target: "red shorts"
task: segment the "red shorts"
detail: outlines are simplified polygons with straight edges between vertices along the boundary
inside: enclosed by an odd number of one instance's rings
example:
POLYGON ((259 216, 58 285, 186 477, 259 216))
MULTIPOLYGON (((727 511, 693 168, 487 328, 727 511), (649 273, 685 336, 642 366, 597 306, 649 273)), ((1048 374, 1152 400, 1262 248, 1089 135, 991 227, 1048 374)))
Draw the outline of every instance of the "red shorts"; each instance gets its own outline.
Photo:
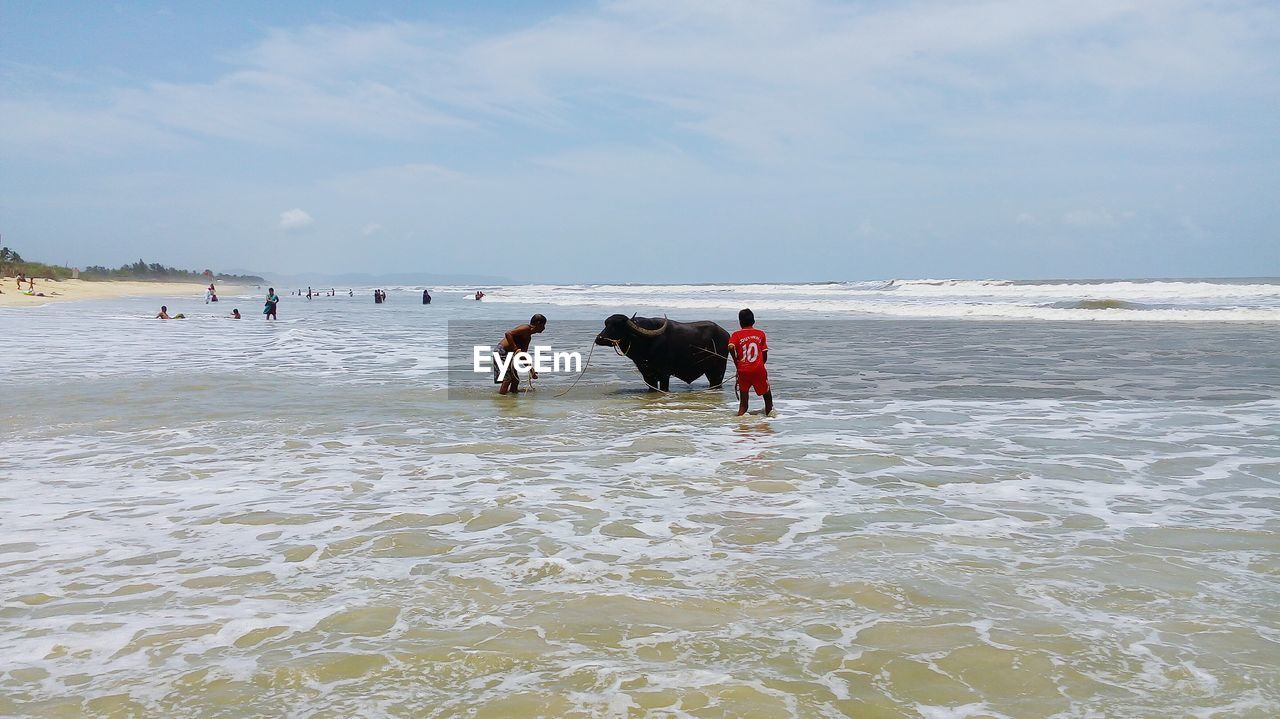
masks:
POLYGON ((745 393, 748 389, 753 389, 758 396, 768 393, 770 390, 766 368, 760 367, 761 368, 745 371, 739 370, 737 377, 737 386, 740 391, 745 393))

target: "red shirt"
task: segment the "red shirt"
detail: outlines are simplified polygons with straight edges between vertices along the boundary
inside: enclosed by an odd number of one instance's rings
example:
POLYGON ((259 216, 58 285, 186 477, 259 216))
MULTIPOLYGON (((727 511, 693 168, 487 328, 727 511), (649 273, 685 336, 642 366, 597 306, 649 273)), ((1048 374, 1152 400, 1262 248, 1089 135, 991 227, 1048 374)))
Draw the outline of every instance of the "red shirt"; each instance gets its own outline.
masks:
POLYGON ((764 367, 764 353, 768 350, 765 333, 752 327, 740 329, 732 334, 729 340, 729 346, 734 348, 737 367, 739 373, 757 371, 764 367))

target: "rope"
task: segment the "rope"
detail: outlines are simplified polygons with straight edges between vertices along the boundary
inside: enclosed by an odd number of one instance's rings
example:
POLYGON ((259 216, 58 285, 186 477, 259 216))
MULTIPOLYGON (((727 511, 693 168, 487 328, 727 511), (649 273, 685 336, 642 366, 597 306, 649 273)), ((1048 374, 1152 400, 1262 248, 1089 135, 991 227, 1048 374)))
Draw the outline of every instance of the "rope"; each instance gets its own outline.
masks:
MULTIPOLYGON (((593 342, 582 369, 568 388, 552 396, 556 399, 566 394, 574 388, 585 374, 590 365, 595 346, 593 342)), ((629 358, 629 349, 624 351, 620 348, 621 340, 605 340, 612 345, 616 355, 629 358)), ((702 347, 694 347, 692 348, 724 359, 731 362, 733 358, 702 347)), ((665 394, 671 394, 671 392, 664 390, 649 383, 642 375, 642 381, 652 390, 665 394)), ((735 363, 733 378, 731 376, 736 398, 739 393, 736 381, 737 372, 735 363)), ((532 388, 532 378, 529 384, 532 388)))
MULTIPOLYGON (((609 340, 612 344, 616 354, 630 359, 629 354, 629 348, 625 351, 620 351, 619 348, 622 340, 609 340)), ((644 378, 642 373, 642 381, 652 390, 665 394, 671 394, 667 391, 648 383, 644 378)))
MULTIPOLYGON (((591 358, 595 346, 594 342, 582 369, 582 370, 571 385, 563 391, 553 396, 553 398, 562 396, 574 388, 589 367, 591 358)), ((620 348, 621 340, 605 340, 611 344, 615 352, 618 356, 629 357, 629 350, 623 352, 620 348)), ((642 381, 651 389, 666 394, 671 394, 667 391, 648 383, 642 376, 642 381)))
POLYGON ((570 386, 560 393, 553 395, 553 398, 557 398, 562 396, 574 388, 589 367, 592 355, 593 355, 595 344, 593 343, 590 349, 586 360, 580 372, 570 386))
POLYGON ((729 379, 732 384, 735 394, 735 398, 740 399, 740 391, 736 379, 738 374, 736 362, 729 356, 720 354, 702 347, 694 347, 696 349, 721 358, 725 359, 727 363, 733 363, 734 373, 729 379))

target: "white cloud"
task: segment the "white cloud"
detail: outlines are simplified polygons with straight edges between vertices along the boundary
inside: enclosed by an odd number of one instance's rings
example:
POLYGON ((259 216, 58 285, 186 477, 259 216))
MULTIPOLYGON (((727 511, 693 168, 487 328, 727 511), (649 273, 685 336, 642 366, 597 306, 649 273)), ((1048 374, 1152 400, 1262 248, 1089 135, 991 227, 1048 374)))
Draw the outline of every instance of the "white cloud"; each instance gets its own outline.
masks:
MULTIPOLYGON (((566 132, 600 112, 629 116, 635 105, 664 114, 648 117, 651 134, 681 139, 702 135, 738 152, 788 158, 801 146, 826 154, 863 147, 862 131, 906 121, 942 134, 954 127, 980 128, 987 139, 1005 138, 1009 125, 1057 138, 1061 123, 1077 123, 1109 132, 1116 127, 1160 128, 1169 120, 1160 113, 1128 118, 1080 116, 1092 93, 1128 92, 1184 94, 1188 91, 1250 92, 1250 82, 1267 85, 1277 63, 1268 50, 1280 12, 1266 3, 1237 0, 1211 5, 1186 0, 1152 3, 1135 0, 1083 0, 1071 3, 1028 3, 1022 0, 859 5, 812 0, 758 3, 686 3, 669 0, 629 0, 556 16, 526 27, 485 33, 424 23, 390 22, 320 25, 272 31, 258 44, 224 58, 233 68, 210 82, 153 84, 105 91, 90 107, 67 108, 58 135, 84 133, 112 144, 123 126, 138 136, 171 134, 263 144, 300 144, 322 135, 405 140, 507 122, 566 132), (1044 112, 1045 93, 1073 100, 1072 112, 1044 112)), ((52 141, 37 118, 49 116, 50 108, 9 95, 5 123, 33 135, 13 142, 52 141)))
POLYGON ((458 266, 475 261, 471 246, 492 242, 496 251, 546 236, 563 237, 578 264, 614 267, 614 250, 598 238, 652 242, 660 234, 674 250, 719 258, 721 238, 787 237, 792 267, 818 262, 799 250, 807 239, 869 235, 895 239, 901 258, 927 245, 929 256, 971 267, 1007 258, 954 248, 960 238, 995 229, 1043 244, 1074 227, 1142 229, 1196 197, 1207 223, 1238 198, 1255 225, 1272 226, 1264 191, 1274 173, 1273 108, 1280 89, 1280 7, 1272 0, 1076 0, 905 0, 901 2, 604 0, 522 22, 445 14, 446 22, 334 22, 268 31, 257 41, 219 56, 174 58, 192 72, 160 72, 151 78, 83 67, 84 81, 52 81, 41 68, 0 66, 0 167, 5 210, 37 228, 47 216, 86 217, 92 208, 143 208, 104 224, 215 229, 257 248, 255 234, 279 207, 323 207, 323 224, 299 208, 280 214, 279 229, 308 230, 309 245, 347 246, 354 228, 377 261, 397 265, 413 254, 455 253, 458 266), (407 227, 441 240, 437 247, 404 241, 407 227), (1127 223, 1121 207, 1138 211, 1143 221, 1127 223), (1167 196, 1174 183, 1186 186, 1179 199, 1167 196))
POLYGON ((314 220, 310 214, 299 208, 294 208, 280 213, 279 228, 286 231, 295 231, 307 228, 314 224, 314 220))
POLYGON ((1082 209, 1076 209, 1065 212, 1062 218, 1063 224, 1078 227, 1094 227, 1114 224, 1114 216, 1109 212, 1104 210, 1082 209))
POLYGON ((1135 213, 1131 211, 1115 212, 1104 209, 1074 209, 1063 214, 1062 223, 1074 227, 1107 227, 1116 225, 1133 218, 1135 213))

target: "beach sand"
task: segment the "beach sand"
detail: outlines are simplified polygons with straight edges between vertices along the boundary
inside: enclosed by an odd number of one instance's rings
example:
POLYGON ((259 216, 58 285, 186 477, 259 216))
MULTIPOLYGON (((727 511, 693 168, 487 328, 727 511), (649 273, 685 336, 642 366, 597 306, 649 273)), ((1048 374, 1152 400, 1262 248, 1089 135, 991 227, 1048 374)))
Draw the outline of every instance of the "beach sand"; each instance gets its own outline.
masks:
MULTIPOLYGON (((190 293, 194 297, 202 298, 208 283, 190 282, 106 281, 88 281, 75 279, 59 281, 36 279, 34 292, 43 293, 44 297, 23 295, 27 287, 24 281, 21 291, 16 288, 14 277, 6 277, 0 287, 0 307, 37 306, 53 302, 76 300, 107 299, 143 296, 172 296, 190 293)), ((216 285, 220 294, 238 294, 247 291, 244 287, 229 285, 216 285)))

